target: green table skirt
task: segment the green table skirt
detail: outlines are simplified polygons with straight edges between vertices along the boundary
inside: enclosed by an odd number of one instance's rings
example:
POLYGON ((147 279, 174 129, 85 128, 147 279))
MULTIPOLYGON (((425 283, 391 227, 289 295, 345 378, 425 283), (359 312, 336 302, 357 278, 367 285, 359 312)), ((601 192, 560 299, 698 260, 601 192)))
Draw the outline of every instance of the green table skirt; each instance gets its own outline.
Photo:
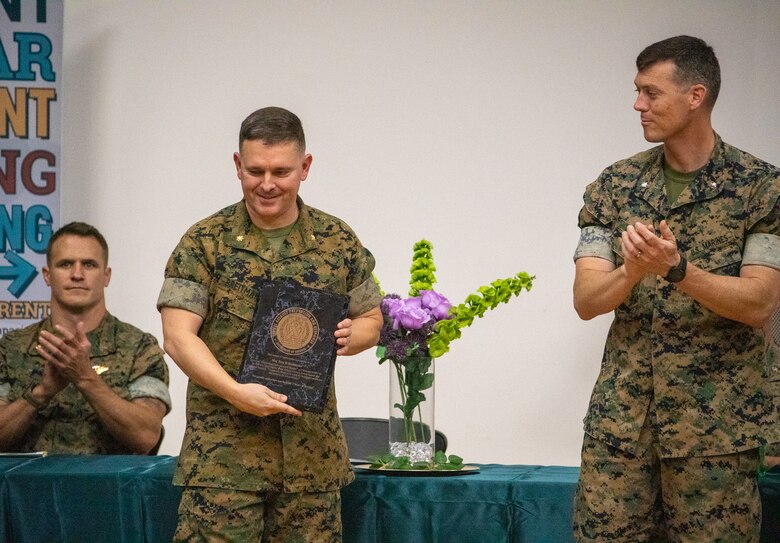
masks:
MULTIPOLYGON (((566 543, 571 541, 572 498, 579 470, 573 467, 509 465, 481 465, 477 473, 452 476, 394 476, 359 470, 356 481, 342 491, 342 516, 344 527, 344 543, 566 543)), ((0 456, 0 543, 104 542, 109 543, 169 543, 174 532, 181 489, 171 484, 176 458, 167 456, 52 456, 34 459, 0 456)), ((762 543, 780 543, 780 475, 780 471, 767 474, 760 482, 763 508, 762 543)))

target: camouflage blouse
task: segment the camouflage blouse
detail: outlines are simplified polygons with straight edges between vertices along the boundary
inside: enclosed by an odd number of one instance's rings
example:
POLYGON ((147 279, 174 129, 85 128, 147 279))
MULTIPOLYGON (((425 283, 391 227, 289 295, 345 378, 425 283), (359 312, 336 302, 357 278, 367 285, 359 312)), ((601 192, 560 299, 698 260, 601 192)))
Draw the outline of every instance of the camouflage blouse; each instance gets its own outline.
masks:
MULTIPOLYGON (((187 309, 204 318, 199 335, 226 371, 234 377, 240 368, 253 317, 257 287, 262 279, 291 278, 304 285, 350 296, 349 315, 353 317, 378 306, 382 297, 372 278, 375 258, 361 244, 354 232, 341 220, 305 205, 299 200, 299 218, 277 253, 250 219, 243 201, 228 207, 194 225, 183 237, 168 261, 158 305, 187 309)), ((174 482, 180 485, 213 487, 258 491, 295 492, 316 492, 338 489, 353 479, 337 409, 333 382, 323 414, 305 413, 300 417, 281 414, 259 417, 239 411, 226 401, 191 381, 188 387, 187 425, 174 482)))
MULTIPOLYGON (((773 358, 763 331, 720 316, 700 304, 659 276, 647 275, 615 311, 585 423, 585 432, 632 453, 652 398, 655 402, 661 457, 675 457, 722 454, 759 447, 765 441, 777 441, 780 423, 772 392, 767 387, 773 358)), ((579 218, 581 237, 574 257, 596 256, 622 266, 621 232, 636 221, 657 225, 664 218, 675 235, 679 250, 691 263, 708 272, 725 276, 738 276, 742 265, 753 264, 780 269, 780 170, 723 142, 718 138, 710 160, 672 206, 665 196, 663 174, 663 147, 656 147, 610 166, 587 188, 579 218)))
MULTIPOLYGON (((168 388, 168 369, 163 352, 154 336, 119 320, 107 313, 97 328, 87 334, 92 346, 91 358, 93 364, 100 369, 100 375, 116 394, 127 400, 143 397, 151 397, 164 402, 169 411, 171 404, 168 388)), ((45 407, 39 411, 31 428, 17 449, 21 452, 44 451, 55 454, 133 454, 130 450, 117 442, 103 426, 91 406, 73 385, 69 384, 45 407)), ((18 398, 41 378, 44 362, 35 347, 41 329, 55 333, 48 318, 43 321, 5 335, 0 341, 0 398, 10 402, 18 398), (8 395, 3 394, 3 389, 7 389, 8 395)))

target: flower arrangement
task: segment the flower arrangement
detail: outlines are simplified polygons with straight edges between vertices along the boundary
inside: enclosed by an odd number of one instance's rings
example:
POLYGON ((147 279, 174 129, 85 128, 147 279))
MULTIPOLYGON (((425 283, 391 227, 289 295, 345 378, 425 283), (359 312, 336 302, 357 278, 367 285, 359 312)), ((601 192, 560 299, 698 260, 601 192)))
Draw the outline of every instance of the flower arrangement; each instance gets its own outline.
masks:
POLYGON ((416 463, 429 464, 432 458, 430 447, 424 442, 422 453, 412 445, 427 440, 419 406, 426 400, 425 391, 433 387, 432 361, 449 351, 451 342, 461 337, 461 330, 471 325, 475 318, 481 318, 488 311, 518 295, 523 289, 530 290, 535 278, 522 271, 513 277, 497 280, 469 295, 463 303, 453 307, 447 298, 433 289, 436 278, 431 243, 423 239, 415 244, 412 262, 409 297, 403 298, 395 294, 386 294, 381 304, 384 321, 377 350, 380 364, 390 361, 397 376, 400 400, 392 406, 400 411, 403 424, 402 441, 395 448, 391 442, 391 453, 397 457, 410 457, 412 466, 416 463))

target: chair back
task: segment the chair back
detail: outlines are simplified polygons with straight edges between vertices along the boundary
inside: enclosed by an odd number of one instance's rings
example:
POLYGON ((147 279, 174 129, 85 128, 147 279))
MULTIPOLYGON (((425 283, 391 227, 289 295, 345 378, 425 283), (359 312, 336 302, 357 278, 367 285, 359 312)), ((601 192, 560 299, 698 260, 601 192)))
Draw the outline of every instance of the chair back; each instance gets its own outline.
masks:
POLYGON ((147 455, 154 456, 158 454, 160 447, 165 435, 165 431, 164 426, 161 426, 159 439, 155 446, 151 449, 147 455))
MULTIPOLYGON (((368 457, 374 455, 381 455, 389 453, 389 423, 388 419, 366 417, 342 417, 341 421, 348 447, 349 457, 352 462, 361 463, 369 462, 368 457)), ((446 452, 447 446, 447 438, 443 432, 436 430, 434 437, 434 446, 436 451, 446 452)))

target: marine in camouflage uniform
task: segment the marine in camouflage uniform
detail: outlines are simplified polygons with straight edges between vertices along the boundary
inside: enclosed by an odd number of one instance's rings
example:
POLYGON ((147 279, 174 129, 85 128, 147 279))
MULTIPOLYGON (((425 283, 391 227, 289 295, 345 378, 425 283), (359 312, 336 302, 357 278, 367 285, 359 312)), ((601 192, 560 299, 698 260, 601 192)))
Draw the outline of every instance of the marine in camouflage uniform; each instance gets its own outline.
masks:
MULTIPOLYGON (((780 413, 780 306, 778 306, 766 328, 767 337, 772 348, 771 350, 774 357, 774 362, 772 366, 771 375, 769 381, 774 393, 776 408, 780 413)), ((772 464, 772 467, 780 466, 780 442, 775 442, 767 445, 766 452, 767 460, 767 464, 772 464)))
MULTIPOLYGON (((107 313, 99 327, 87 334, 91 347, 91 361, 101 369, 100 376, 117 395, 129 401, 139 398, 154 398, 164 403, 169 411, 171 404, 168 388, 168 370, 162 350, 153 336, 107 313)), ((13 448, 18 452, 45 451, 54 454, 133 454, 131 450, 117 441, 106 429, 91 406, 73 384, 70 384, 45 406, 39 409, 35 420, 23 439, 13 448)), ((50 317, 40 322, 19 330, 10 331, 0 339, 0 402, 12 402, 20 397, 41 378, 44 361, 36 349, 37 339, 42 328, 54 333, 50 317)))
MULTIPOLYGON (((662 221, 660 240, 676 242, 676 248, 688 261, 688 275, 705 273, 738 278, 744 266, 780 269, 780 170, 725 143, 715 134, 711 157, 672 204, 665 190, 665 146, 659 146, 612 165, 587 187, 579 217, 581 236, 575 255, 579 275, 589 272, 628 274, 629 267, 645 271, 617 305, 585 421, 581 474, 575 499, 574 530, 577 541, 729 541, 743 543, 759 540, 760 506, 756 480, 761 446, 778 438, 778 415, 768 383, 771 360, 763 329, 722 316, 693 298, 684 283, 672 283, 663 272, 647 273, 652 264, 643 263, 643 251, 633 246, 643 233, 648 247, 658 247, 655 230, 662 221)), ((640 101, 646 89, 639 82, 640 96, 636 110, 646 112, 640 101)), ((608 281, 617 284, 622 278, 610 275, 608 281)), ((599 313, 585 311, 585 319, 599 313)), ((579 289, 575 281, 575 306, 579 289)), ((777 281, 775 271, 766 275, 777 281)))
MULTIPOLYGON (((376 336, 382 321, 377 309, 382 297, 372 277, 374 258, 344 221, 304 204, 299 197, 291 200, 293 220, 276 246, 272 238, 282 228, 261 228, 255 221, 258 205, 245 199, 195 224, 185 234, 168 261, 159 301, 166 338, 166 348, 189 376, 187 426, 173 483, 185 487, 175 541, 237 541, 290 542, 341 541, 340 488, 354 479, 336 406, 335 387, 333 381, 322 414, 292 411, 255 414, 200 384, 203 355, 190 364, 178 345, 199 344, 190 337, 180 342, 169 338, 179 327, 171 323, 169 315, 184 316, 231 382, 210 388, 233 387, 250 333, 258 288, 264 280, 292 279, 305 286, 350 296, 348 317, 355 322, 368 312, 377 312, 376 336)), ((285 139, 267 144, 263 141, 240 141, 241 160, 237 160, 238 174, 247 196, 247 176, 264 177, 264 173, 279 170, 284 174, 296 168, 249 165, 255 148, 273 154, 278 150, 291 151, 285 139)), ((269 192, 278 197, 278 190, 269 187, 269 192)), ((297 185, 287 192, 297 195, 297 185)), ((294 175, 306 176, 307 169, 294 175)))
POLYGON ((118 320, 106 311, 105 290, 111 280, 111 269, 108 265, 108 245, 101 233, 91 225, 73 221, 61 227, 49 239, 42 275, 51 292, 51 313, 45 320, 20 330, 11 331, 0 340, 0 451, 45 451, 51 453, 147 454, 160 442, 163 418, 170 409, 167 365, 162 351, 153 336, 118 320))

